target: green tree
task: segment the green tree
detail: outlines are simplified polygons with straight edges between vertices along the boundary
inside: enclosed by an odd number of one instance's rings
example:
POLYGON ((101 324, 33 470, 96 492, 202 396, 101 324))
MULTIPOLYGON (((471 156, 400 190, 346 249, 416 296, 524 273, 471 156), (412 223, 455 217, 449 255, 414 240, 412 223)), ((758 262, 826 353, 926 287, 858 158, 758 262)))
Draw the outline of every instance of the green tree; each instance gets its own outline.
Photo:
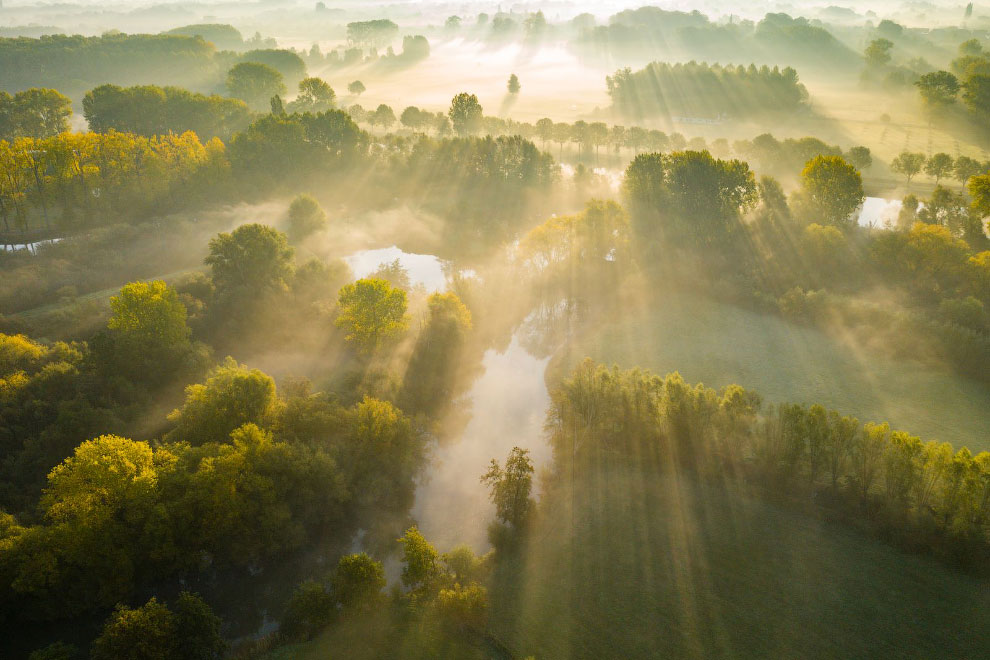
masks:
POLYGON ((338 299, 339 312, 335 324, 345 331, 347 340, 355 343, 362 352, 371 353, 386 342, 399 336, 406 330, 408 324, 406 292, 393 287, 387 281, 380 279, 362 279, 342 287, 338 299))
POLYGON ((359 80, 355 80, 348 84, 347 88, 348 92, 356 96, 360 96, 366 89, 365 85, 359 80))
POLYGON ((949 176, 953 172, 954 162, 952 158, 949 154, 939 152, 927 158, 924 168, 925 173, 936 179, 936 186, 938 186, 941 178, 949 176))
POLYGON ((883 38, 872 40, 864 52, 864 57, 868 66, 875 68, 881 67, 890 62, 892 58, 891 53, 894 45, 890 40, 883 38))
POLYGON ((437 596, 436 603, 437 611, 443 624, 459 632, 467 630, 479 634, 486 629, 488 610, 488 602, 487 591, 482 585, 474 584, 464 586, 455 583, 451 588, 440 590, 437 596))
POLYGON ((300 584, 295 590, 287 605, 280 622, 280 632, 287 638, 291 640, 306 640, 311 638, 331 623, 335 614, 337 603, 335 598, 322 583, 314 580, 309 580, 300 584))
POLYGON ((39 139, 51 137, 69 130, 69 119, 72 114, 72 103, 70 99, 54 89, 40 88, 32 88, 18 92, 12 96, 0 96, 0 139, 12 140, 16 137, 28 137, 39 139))
POLYGON ((435 547, 425 539, 416 526, 408 528, 402 537, 398 539, 402 546, 403 551, 401 579, 406 588, 416 593, 426 594, 434 592, 439 586, 439 582, 443 575, 443 571, 440 562, 440 556, 435 547))
POLYGON ((301 194, 294 198, 288 209, 288 235, 293 241, 298 242, 325 228, 327 224, 326 214, 315 198, 306 194, 301 194))
POLYGON ((396 117, 391 107, 385 104, 380 104, 367 120, 372 126, 377 125, 381 126, 387 131, 396 121, 396 117))
POLYGON ((257 296, 266 291, 275 290, 284 290, 291 275, 293 250, 288 243, 285 235, 271 227, 259 224, 245 224, 230 233, 220 233, 209 241, 209 253, 203 262, 211 267, 212 278, 218 294, 224 298, 239 294, 257 296))
POLYGON ((912 178, 920 172, 926 160, 924 154, 911 152, 903 152, 892 160, 890 166, 892 171, 905 175, 909 185, 912 178))
POLYGON ((476 95, 464 93, 460 93, 453 97, 448 114, 454 130, 459 135, 464 136, 476 134, 481 130, 483 111, 476 95))
POLYGON ((282 74, 270 66, 256 62, 241 62, 232 67, 227 74, 226 86, 229 93, 232 97, 240 99, 256 110, 264 109, 269 106, 271 97, 284 95, 287 91, 283 79, 282 74))
POLYGON ((219 660, 224 657, 228 647, 221 634, 221 620, 205 602, 196 594, 182 591, 172 607, 177 637, 175 645, 176 651, 176 660, 219 660))
POLYGON ((177 292, 163 281, 158 280, 150 282, 135 282, 125 285, 117 296, 112 296, 110 300, 111 314, 107 328, 118 333, 129 341, 146 350, 171 349, 188 345, 190 331, 186 322, 186 307, 179 301, 177 292))
POLYGON ((945 70, 923 74, 915 84, 919 89, 922 98, 926 104, 933 108, 943 107, 954 103, 960 91, 960 84, 955 75, 945 70))
POLYGON ((864 146, 855 146, 850 149, 846 156, 846 160, 856 168, 861 171, 872 167, 872 157, 870 149, 864 146))
POLYGON ((983 170, 983 165, 978 161, 967 156, 959 156, 955 161, 952 172, 955 179, 965 186, 971 177, 981 173, 983 170))
POLYGON ((93 643, 91 654, 92 660, 118 660, 122 658, 137 660, 174 660, 178 658, 176 646, 177 636, 175 617, 166 605, 159 602, 153 597, 144 605, 136 609, 132 609, 120 604, 105 623, 102 633, 93 643))
POLYGON ((801 173, 802 188, 814 213, 826 223, 834 226, 847 227, 854 223, 853 214, 863 203, 865 197, 860 173, 840 156, 820 156, 814 158, 807 163, 801 173))
POLYGON ((249 369, 229 356, 223 364, 214 369, 203 384, 193 384, 186 387, 184 405, 169 415, 169 420, 176 425, 170 436, 197 445, 207 442, 225 442, 233 430, 245 424, 252 423, 262 426, 268 426, 273 422, 278 409, 275 384, 271 377, 257 369, 249 369))
POLYGON ((962 97, 964 102, 969 109, 974 113, 982 117, 990 116, 990 74, 980 74, 970 75, 962 85, 963 92, 962 97))
POLYGON ((518 94, 521 88, 519 80, 516 74, 512 73, 510 76, 507 83, 507 89, 510 94, 518 94))
POLYGON ((423 127, 428 120, 428 114, 414 106, 407 106, 402 112, 399 119, 401 124, 413 130, 423 127))
POLYGON ((335 108, 336 94, 330 85, 322 79, 315 77, 308 77, 300 81, 298 87, 299 94, 294 102, 289 106, 293 111, 310 112, 321 112, 335 108))
POLYGON ((504 468, 493 458, 487 471, 480 480, 490 488, 490 496, 496 507, 496 516, 499 521, 519 529, 524 523, 534 505, 530 496, 534 469, 528 451, 515 446, 507 457, 504 468))
POLYGON ((381 603, 382 591, 386 585, 383 564, 369 557, 365 552, 341 557, 334 571, 331 582, 335 599, 346 609, 370 609, 381 603))

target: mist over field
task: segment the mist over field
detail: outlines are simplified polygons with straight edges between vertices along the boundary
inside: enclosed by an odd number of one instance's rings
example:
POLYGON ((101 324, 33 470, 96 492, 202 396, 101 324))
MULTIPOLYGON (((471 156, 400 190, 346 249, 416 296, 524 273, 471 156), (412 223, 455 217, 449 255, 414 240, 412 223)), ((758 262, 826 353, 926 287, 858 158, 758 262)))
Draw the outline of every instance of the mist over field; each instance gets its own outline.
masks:
POLYGON ((0 657, 46 660, 280 658, 990 658, 990 4, 943 2, 536 2, 59 2, 0 2, 0 630, 0 657))

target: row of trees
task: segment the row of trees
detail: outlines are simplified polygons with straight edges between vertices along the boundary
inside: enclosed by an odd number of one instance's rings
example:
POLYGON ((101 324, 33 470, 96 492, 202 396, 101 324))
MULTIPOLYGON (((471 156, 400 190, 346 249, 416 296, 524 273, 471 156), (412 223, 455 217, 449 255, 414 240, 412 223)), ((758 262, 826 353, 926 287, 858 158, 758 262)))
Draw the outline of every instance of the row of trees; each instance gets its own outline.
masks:
POLYGON ((252 115, 243 100, 216 95, 206 96, 175 87, 139 86, 125 88, 108 84, 89 90, 83 99, 84 115, 92 131, 105 134, 111 130, 149 137, 171 133, 180 134, 193 130, 204 142, 216 136, 225 141, 248 125, 252 115))
POLYGON ((913 177, 922 172, 934 179, 937 187, 942 179, 952 178, 964 185, 968 184, 970 178, 990 171, 990 162, 981 162, 967 156, 960 156, 954 159, 947 153, 939 152, 926 157, 923 153, 905 151, 896 156, 890 163, 891 171, 904 175, 909 185, 913 177))
POLYGON ((678 467, 725 479, 742 476, 772 493, 780 490, 800 500, 807 491, 827 493, 827 502, 854 519, 862 519, 905 544, 981 569, 990 551, 990 451, 974 456, 966 447, 956 450, 944 443, 927 442, 884 424, 865 423, 817 405, 782 404, 762 410, 760 397, 733 384, 719 391, 686 383, 675 373, 662 378, 641 370, 609 369, 586 360, 553 392, 547 422, 554 454, 554 479, 579 479, 610 461, 634 458, 646 469, 668 470, 678 467))
POLYGON ((723 116, 751 116, 768 113, 783 113, 796 111, 807 97, 807 90, 799 83, 797 72, 791 68, 744 66, 725 66, 694 62, 673 64, 654 62, 635 72, 627 68, 607 77, 608 91, 615 109, 624 116, 637 119, 661 116, 668 117, 682 115, 696 117, 719 118, 723 116))
POLYGON ((224 144, 216 139, 204 144, 194 132, 148 137, 111 130, 105 133, 63 133, 47 138, 16 138, 12 142, 0 141, 0 217, 6 230, 27 228, 33 214, 50 227, 56 223, 65 228, 105 221, 107 216, 118 217, 124 213, 140 216, 177 205, 181 200, 179 190, 217 183, 226 179, 227 159, 224 144))

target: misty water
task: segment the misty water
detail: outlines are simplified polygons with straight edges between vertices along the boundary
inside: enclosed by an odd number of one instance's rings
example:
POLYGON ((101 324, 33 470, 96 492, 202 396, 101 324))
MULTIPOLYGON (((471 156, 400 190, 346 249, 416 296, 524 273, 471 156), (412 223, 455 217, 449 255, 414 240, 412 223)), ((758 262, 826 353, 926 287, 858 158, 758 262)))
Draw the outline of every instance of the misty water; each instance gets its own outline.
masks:
POLYGON ((858 224, 864 227, 883 228, 896 225, 898 215, 902 205, 901 200, 891 200, 875 197, 866 197, 858 217, 858 224))
POLYGON ((409 253, 402 250, 396 246, 391 247, 362 250, 344 258, 356 278, 365 277, 377 270, 380 265, 398 260, 400 264, 408 273, 412 285, 421 284, 429 291, 435 291, 442 290, 445 285, 445 277, 441 260, 433 255, 409 253))
MULTIPOLYGON (((479 482, 491 459, 502 461, 515 445, 529 450, 537 470, 550 460, 550 450, 541 431, 549 400, 544 374, 550 357, 536 358, 522 345, 522 330, 517 330, 505 351, 487 350, 482 358, 482 371, 471 386, 462 403, 469 420, 460 436, 444 440, 435 448, 428 468, 420 478, 412 514, 422 532, 443 551, 464 542, 480 552, 488 549, 487 526, 494 518, 494 508, 488 497, 488 489, 479 482)), ((433 255, 411 253, 392 247, 362 250, 344 258, 357 278, 371 274, 382 264, 397 260, 407 270, 412 285, 421 284, 429 291, 443 290, 446 282, 441 259, 433 255)))
POLYGON ((465 542, 477 551, 485 551, 490 547, 486 536, 488 524, 494 519, 494 508, 488 497, 488 489, 479 482, 492 457, 503 461, 514 446, 529 450, 537 471, 550 460, 550 450, 542 431, 549 398, 544 375, 549 358, 536 358, 523 347, 518 331, 504 352, 489 349, 483 356, 483 372, 473 384, 466 398, 470 419, 460 437, 443 443, 435 450, 430 466, 419 483, 412 513, 424 535, 442 550, 465 542))

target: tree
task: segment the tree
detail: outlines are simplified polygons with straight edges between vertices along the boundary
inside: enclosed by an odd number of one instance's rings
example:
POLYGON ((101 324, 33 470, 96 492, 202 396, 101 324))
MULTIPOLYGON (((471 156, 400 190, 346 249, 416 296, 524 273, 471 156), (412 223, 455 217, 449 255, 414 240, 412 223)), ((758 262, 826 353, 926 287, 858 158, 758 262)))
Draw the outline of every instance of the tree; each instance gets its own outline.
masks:
POLYGON ((362 552, 341 557, 334 571, 331 581, 333 595, 344 609, 366 609, 375 607, 381 600, 382 591, 386 586, 386 582, 383 565, 362 552))
POLYGON ((288 603, 280 622, 280 632, 291 640, 308 640, 330 624, 336 611, 337 602, 335 598, 322 583, 314 580, 307 580, 296 587, 288 603))
POLYGON ((436 601, 437 611, 443 623, 447 626, 459 632, 468 630, 479 633, 485 629, 487 620, 488 606, 487 590, 479 584, 473 584, 465 586, 454 584, 452 588, 443 589, 438 592, 436 601))
POLYGON ((953 167, 953 175, 955 179, 965 186, 971 177, 981 173, 983 170, 983 165, 978 161, 967 156, 959 156, 956 160, 953 167))
POLYGON ((962 96, 964 102, 969 109, 974 113, 983 117, 990 115, 990 74, 981 74, 970 75, 962 86, 963 91, 962 96))
POLYGON ((369 124, 382 126, 387 130, 396 122, 396 118, 394 112, 391 107, 385 104, 380 104, 369 119, 369 124))
POLYGON ((366 86, 359 80, 355 80, 348 84, 347 88, 348 92, 354 95, 359 96, 366 91, 366 86))
POLYGON ((865 146, 855 146, 850 149, 846 156, 846 160, 856 168, 861 171, 870 168, 872 164, 872 158, 870 149, 865 146))
POLYGON ((12 96, 6 93, 0 94, 0 139, 12 140, 16 137, 28 137, 39 139, 51 137, 69 130, 69 118, 72 114, 72 103, 70 99, 54 89, 40 88, 32 88, 18 92, 12 96))
POLYGON ((172 607, 177 637, 175 644, 176 660, 220 660, 226 653, 227 645, 221 634, 221 620, 205 602, 196 594, 182 591, 172 607))
POLYGON ((967 186, 968 191, 972 200, 971 208, 981 219, 990 216, 990 174, 981 174, 983 175, 974 176, 969 179, 967 186))
POLYGON ((134 345, 149 351, 169 350, 188 345, 190 331, 186 322, 186 307, 179 301, 177 292, 162 281, 136 282, 125 285, 117 296, 110 297, 110 305, 112 313, 107 327, 134 345))
POLYGON ((553 120, 545 117, 538 120, 535 124, 536 134, 543 144, 544 148, 546 147, 546 143, 553 138, 553 127, 554 125, 553 120))
POLYGON ((322 79, 315 77, 308 77, 300 81, 298 87, 299 94, 294 102, 289 106, 293 111, 310 112, 319 112, 335 108, 336 95, 331 86, 322 79))
POLYGON ((890 40, 883 38, 872 40, 864 52, 864 57, 868 66, 875 68, 882 67, 891 61, 892 57, 890 53, 894 46, 890 40))
POLYGON ((508 92, 511 94, 518 94, 521 88, 520 82, 516 74, 512 73, 509 78, 507 85, 508 92))
POLYGON ((464 93, 459 93, 452 100, 448 115, 455 131, 458 135, 465 136, 475 134, 480 130, 483 116, 483 110, 476 95, 464 93))
POLYGON ((496 507, 496 516, 498 520, 519 529, 524 524, 534 503, 530 497, 534 468, 528 451, 515 446, 507 457, 504 468, 500 466, 497 460, 493 459, 487 472, 481 478, 481 482, 490 487, 490 496, 496 507))
POLYGON ((944 70, 923 74, 915 84, 919 89, 921 95, 926 104, 933 108, 943 107, 954 103, 960 90, 959 80, 951 73, 944 70))
POLYGON ((562 149, 564 144, 570 141, 572 133, 571 125, 563 122, 553 123, 553 141, 559 144, 559 157, 562 157, 562 149))
POLYGON ((272 97, 278 95, 285 95, 286 89, 282 74, 268 65, 255 62, 241 62, 230 69, 227 76, 226 87, 231 96, 241 99, 254 109, 262 109, 268 106, 272 97))
POLYGON ((401 400, 403 409, 413 413, 418 412, 434 413, 437 408, 450 400, 456 378, 456 369, 461 363, 461 350, 472 325, 471 313, 455 293, 433 293, 428 300, 429 317, 418 338, 405 375, 401 400))
POLYGON ((408 323, 406 294, 403 290, 392 287, 387 281, 380 279, 361 279, 342 288, 339 294, 338 303, 339 312, 335 324, 346 332, 345 338, 357 345, 360 351, 367 353, 373 352, 384 343, 399 336, 406 330, 408 323))
POLYGON ((724 244, 738 227, 741 213, 753 207, 759 201, 755 179, 747 164, 737 160, 724 161, 715 159, 707 152, 674 152, 668 156, 654 153, 638 155, 627 168, 623 186, 624 195, 629 202, 634 228, 642 240, 655 241, 663 234, 676 241, 685 240, 699 245, 724 244))
POLYGON ((323 230, 327 224, 327 215, 315 198, 306 194, 301 194, 294 198, 289 207, 287 216, 288 222, 288 235, 294 242, 298 242, 319 231, 323 230))
POLYGON ((181 409, 174 410, 168 417, 175 425, 169 436, 197 446, 208 442, 227 442, 232 431, 246 424, 255 424, 263 427, 270 426, 274 420, 279 406, 274 379, 259 370, 240 365, 229 356, 222 364, 214 369, 203 384, 192 384, 185 388, 185 401, 181 409))
POLYGON ((421 128, 428 119, 428 114, 414 106, 407 106, 402 112, 399 118, 400 123, 408 128, 415 130, 421 128))
POLYGON ((176 647, 177 635, 175 617, 164 603, 160 603, 153 597, 144 605, 136 609, 132 609, 120 604, 105 623, 102 633, 94 642, 91 653, 92 660, 117 660, 121 658, 129 658, 135 660, 177 660, 178 656, 176 647))
POLYGON ((892 171, 906 175, 908 184, 910 184, 912 178, 920 172, 926 160, 924 154, 911 152, 902 152, 891 162, 890 167, 892 171))
POLYGON ((454 15, 447 17, 444 24, 445 30, 452 32, 458 31, 460 29, 462 21, 461 17, 454 15))
POLYGON ((254 297, 271 290, 284 290, 292 270, 293 249, 289 246, 285 235, 271 227, 259 224, 245 224, 230 233, 220 233, 209 241, 209 253, 203 262, 211 267, 212 279, 220 296, 227 297, 243 294, 254 297))
POLYGON ((936 186, 938 186, 941 178, 948 176, 952 173, 954 164, 952 157, 948 154, 940 152, 932 155, 927 160, 924 166, 925 173, 936 179, 936 186))
POLYGON ((408 528, 402 537, 398 539, 403 548, 403 568, 401 574, 401 578, 404 585, 415 593, 428 594, 435 591, 442 573, 442 568, 440 564, 440 556, 435 547, 425 539, 416 526, 408 528))

